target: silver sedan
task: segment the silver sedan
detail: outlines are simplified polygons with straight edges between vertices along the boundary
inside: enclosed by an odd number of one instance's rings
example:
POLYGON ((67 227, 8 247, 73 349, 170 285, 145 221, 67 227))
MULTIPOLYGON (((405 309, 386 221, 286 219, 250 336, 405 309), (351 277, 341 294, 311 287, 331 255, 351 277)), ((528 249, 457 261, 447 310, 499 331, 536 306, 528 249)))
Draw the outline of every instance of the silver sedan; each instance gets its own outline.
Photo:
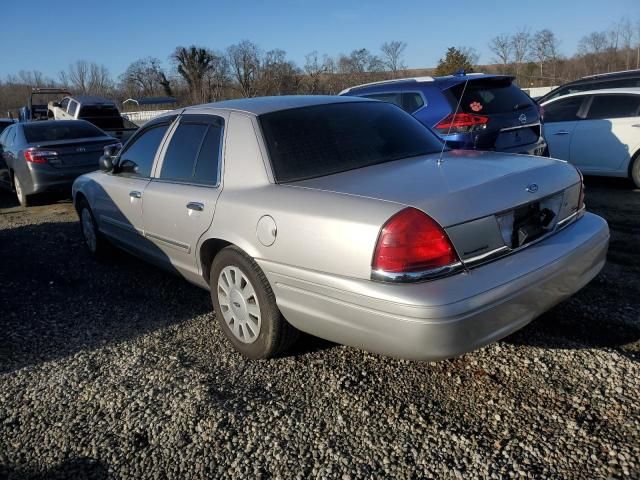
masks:
POLYGON ((101 160, 101 170, 77 178, 72 194, 88 249, 101 257, 112 243, 178 274, 210 292, 217 321, 233 346, 249 358, 268 358, 286 350, 300 330, 336 342, 392 356, 420 360, 442 359, 473 350, 510 334, 584 286, 602 269, 610 235, 605 220, 584 210, 582 176, 564 161, 532 156, 447 150, 430 131, 395 105, 354 97, 287 96, 227 101, 181 109, 148 122, 118 153, 109 147, 101 160))

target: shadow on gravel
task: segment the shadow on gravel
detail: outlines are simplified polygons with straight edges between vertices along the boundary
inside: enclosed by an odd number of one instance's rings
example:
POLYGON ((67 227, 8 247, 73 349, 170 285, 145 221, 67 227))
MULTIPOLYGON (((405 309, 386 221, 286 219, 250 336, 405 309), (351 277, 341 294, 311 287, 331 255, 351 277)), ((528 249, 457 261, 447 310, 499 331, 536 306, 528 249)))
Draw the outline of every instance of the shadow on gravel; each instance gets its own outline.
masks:
POLYGON ((108 470, 100 461, 90 458, 83 457, 66 461, 57 466, 40 473, 31 473, 26 471, 12 470, 4 470, 0 466, 0 477, 7 480, 67 480, 71 479, 76 480, 101 480, 109 478, 108 470))
POLYGON ((78 222, 50 222, 0 229, 0 245, 2 249, 2 262, 0 272, 0 331, 4 332, 0 346, 0 372, 6 372, 64 357, 112 343, 135 338, 145 333, 169 326, 212 311, 208 292, 193 286, 180 277, 168 273, 121 252, 114 252, 106 262, 96 262, 88 252, 82 240, 78 222))

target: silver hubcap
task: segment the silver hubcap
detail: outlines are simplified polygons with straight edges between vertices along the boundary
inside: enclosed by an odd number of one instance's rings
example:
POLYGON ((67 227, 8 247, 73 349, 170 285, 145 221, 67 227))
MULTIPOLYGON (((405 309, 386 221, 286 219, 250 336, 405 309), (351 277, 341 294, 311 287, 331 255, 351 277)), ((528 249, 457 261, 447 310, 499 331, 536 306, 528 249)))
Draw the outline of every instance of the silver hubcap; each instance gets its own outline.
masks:
POLYGON ((17 197, 20 202, 24 201, 23 200, 23 194, 21 186, 17 177, 18 176, 14 177, 14 184, 16 192, 17 197))
POLYGON ((87 208, 82 209, 82 229, 86 243, 91 252, 95 252, 96 248, 96 236, 92 219, 91 215, 87 208))
POLYGON ((218 299, 225 322, 235 337, 243 343, 252 343, 256 341, 260 332, 261 324, 261 317, 259 304, 255 289, 245 274, 237 266, 227 266, 221 271, 218 279, 217 292, 218 299))

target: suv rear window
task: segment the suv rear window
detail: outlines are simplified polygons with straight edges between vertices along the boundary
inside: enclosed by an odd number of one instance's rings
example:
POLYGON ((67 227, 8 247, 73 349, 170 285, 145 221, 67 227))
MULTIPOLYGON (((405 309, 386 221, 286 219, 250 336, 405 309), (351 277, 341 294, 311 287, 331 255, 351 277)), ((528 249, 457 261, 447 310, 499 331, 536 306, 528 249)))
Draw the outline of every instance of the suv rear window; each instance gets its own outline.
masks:
POLYGON ((356 102, 323 105, 285 110, 262 115, 260 121, 277 182, 288 182, 323 176, 415 156, 439 152, 443 144, 425 127, 411 116, 392 105, 380 102, 356 102))
POLYGON ((456 103, 460 100, 464 89, 464 95, 460 103, 460 110, 467 113, 476 114, 494 114, 511 112, 533 106, 533 102, 522 90, 512 83, 511 79, 487 79, 485 80, 470 80, 465 90, 464 82, 454 86, 449 89, 456 103))
POLYGON ((24 134, 28 143, 56 141, 105 136, 105 133, 89 123, 72 121, 71 122, 59 121, 43 121, 45 122, 27 124, 23 126, 24 134))

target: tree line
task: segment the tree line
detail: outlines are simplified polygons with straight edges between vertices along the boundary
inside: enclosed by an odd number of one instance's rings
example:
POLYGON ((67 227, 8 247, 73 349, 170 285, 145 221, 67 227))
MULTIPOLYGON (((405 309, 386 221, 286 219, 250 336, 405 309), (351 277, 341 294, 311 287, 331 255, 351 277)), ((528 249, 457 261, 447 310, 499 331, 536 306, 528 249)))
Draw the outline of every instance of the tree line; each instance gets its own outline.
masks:
POLYGON ((640 68, 640 18, 634 23, 628 18, 623 18, 608 29, 589 33, 580 39, 576 52, 571 56, 563 55, 560 41, 552 30, 546 29, 532 32, 527 28, 521 28, 511 33, 505 33, 495 36, 489 41, 488 46, 493 55, 494 68, 497 72, 515 75, 521 86, 557 85, 581 77, 601 73, 640 68))
POLYGON ((130 98, 161 96, 175 96, 179 105, 197 104, 230 98, 288 94, 335 94, 347 87, 372 81, 408 76, 452 74, 461 69, 468 71, 480 70, 490 73, 513 74, 522 87, 560 84, 585 75, 640 67, 640 18, 636 23, 623 19, 608 30, 589 33, 582 38, 576 52, 570 56, 563 55, 560 41, 553 31, 546 29, 534 32, 523 27, 511 33, 499 34, 490 39, 488 46, 493 56, 491 64, 478 66, 479 55, 474 48, 462 46, 450 47, 434 68, 408 70, 405 61, 406 42, 395 40, 383 43, 376 53, 362 47, 334 57, 314 51, 307 54, 301 66, 292 61, 282 49, 264 50, 250 40, 244 40, 223 50, 217 50, 198 45, 178 46, 168 57, 168 66, 153 56, 133 61, 119 77, 114 78, 104 65, 84 60, 78 61, 59 73, 57 79, 50 78, 36 70, 19 72, 0 81, 0 116, 23 106, 32 87, 61 87, 78 94, 90 94, 104 96, 120 101, 130 98))

